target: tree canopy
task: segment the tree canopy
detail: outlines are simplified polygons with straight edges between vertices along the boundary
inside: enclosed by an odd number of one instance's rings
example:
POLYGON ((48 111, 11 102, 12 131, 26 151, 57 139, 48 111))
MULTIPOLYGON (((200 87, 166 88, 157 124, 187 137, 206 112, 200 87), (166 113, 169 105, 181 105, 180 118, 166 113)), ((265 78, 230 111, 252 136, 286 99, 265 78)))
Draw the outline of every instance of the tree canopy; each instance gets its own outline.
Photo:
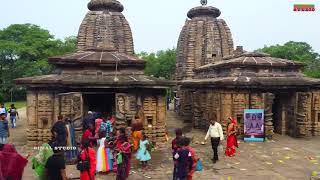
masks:
POLYGON ((290 41, 282 45, 278 45, 266 46, 262 49, 258 49, 257 51, 267 53, 271 55, 272 57, 276 57, 286 59, 302 62, 306 64, 304 71, 306 75, 311 77, 320 78, 320 55, 314 51, 310 45, 308 43, 304 42, 298 42, 290 41))
POLYGON ((161 50, 156 53, 150 53, 142 52, 138 54, 137 53, 138 57, 147 61, 147 64, 145 70, 145 74, 148 75, 160 78, 161 77, 167 79, 173 79, 175 73, 176 59, 176 49, 172 48, 174 49, 161 50))
POLYGON ((9 100, 11 91, 14 91, 15 97, 23 96, 24 90, 18 90, 14 84, 13 80, 17 78, 38 75, 47 74, 52 71, 52 66, 48 64, 48 57, 57 55, 61 55, 66 53, 75 51, 76 45, 76 37, 69 37, 63 40, 55 39, 53 35, 50 34, 48 30, 43 29, 36 25, 30 24, 13 24, 6 28, 0 30, 0 85, 1 83, 0 92, 0 101, 5 101, 9 100))

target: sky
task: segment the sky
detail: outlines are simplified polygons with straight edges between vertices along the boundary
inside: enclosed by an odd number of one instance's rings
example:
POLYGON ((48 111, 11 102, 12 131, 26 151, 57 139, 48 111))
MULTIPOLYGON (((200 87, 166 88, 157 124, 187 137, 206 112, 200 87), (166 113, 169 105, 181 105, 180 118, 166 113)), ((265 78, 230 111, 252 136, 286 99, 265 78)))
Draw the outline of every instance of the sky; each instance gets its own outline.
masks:
MULTIPOLYGON (((220 17, 226 21, 230 28, 233 36, 235 46, 243 46, 245 50, 250 51, 263 47, 267 45, 282 44, 289 41, 303 41, 309 43, 320 54, 320 1, 310 0, 208 0, 208 5, 219 8, 222 13, 220 17), (315 4, 316 12, 293 12, 293 4, 315 4)), ((133 32, 133 36, 136 52, 144 51, 151 52, 176 47, 177 39, 187 17, 186 15, 189 10, 194 7, 200 5, 200 0, 119 0, 126 7, 123 13, 126 17, 130 25, 133 32)), ((38 25, 48 30, 57 38, 63 38, 74 35, 77 35, 79 26, 88 10, 87 7, 88 0, 0 0, 0 29, 7 27, 11 24, 30 23, 38 25)))

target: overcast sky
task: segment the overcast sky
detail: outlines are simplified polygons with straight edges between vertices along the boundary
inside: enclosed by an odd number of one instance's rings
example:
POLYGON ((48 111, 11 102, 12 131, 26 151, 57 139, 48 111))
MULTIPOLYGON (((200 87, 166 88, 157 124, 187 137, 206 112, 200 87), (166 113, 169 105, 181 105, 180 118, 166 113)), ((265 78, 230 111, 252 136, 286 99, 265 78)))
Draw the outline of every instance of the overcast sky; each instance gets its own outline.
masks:
MULTIPOLYGON (((235 44, 235 46, 242 45, 247 50, 252 50, 263 47, 265 45, 281 44, 291 40, 296 41, 304 41, 312 45, 315 51, 320 52, 320 1, 310 0, 208 0, 208 4, 216 7, 220 9, 222 13, 220 18, 224 18, 231 30, 235 44), (304 3, 315 4, 316 12, 293 12, 293 6, 296 3, 304 3)), ((200 0, 119 0, 125 6, 124 14, 129 22, 132 29, 135 46, 135 51, 145 51, 150 52, 175 47, 179 34, 187 16, 187 12, 193 7, 200 5, 200 0)), ((44 28, 49 30, 56 38, 62 38, 73 35, 77 35, 78 29, 81 22, 88 10, 87 7, 88 0, 1 0, 0 11, 0 29, 4 28, 11 24, 18 23, 31 23, 39 25, 44 28)))

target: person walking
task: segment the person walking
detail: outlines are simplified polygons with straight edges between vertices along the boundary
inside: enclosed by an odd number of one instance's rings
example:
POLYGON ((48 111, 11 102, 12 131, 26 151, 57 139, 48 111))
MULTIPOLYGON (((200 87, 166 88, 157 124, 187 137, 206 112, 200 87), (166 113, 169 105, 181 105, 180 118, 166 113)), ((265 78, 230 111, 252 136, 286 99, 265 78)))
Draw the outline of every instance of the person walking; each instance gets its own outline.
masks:
POLYGON ((140 141, 140 147, 137 153, 136 158, 138 160, 141 162, 142 166, 143 169, 147 168, 147 163, 150 159, 151 161, 151 156, 149 152, 150 146, 150 144, 148 140, 146 135, 143 132, 142 139, 140 141))
POLYGON ((187 179, 192 167, 192 157, 191 153, 187 147, 186 146, 186 138, 181 138, 177 140, 177 145, 178 149, 174 156, 174 158, 176 161, 176 170, 174 173, 174 180, 187 180, 187 179))
POLYGON ((6 144, 8 139, 9 136, 10 138, 9 126, 8 122, 6 118, 6 114, 3 110, 1 113, 0 111, 0 144, 6 144))
POLYGON ((238 148, 237 137, 236 138, 237 126, 237 121, 231 117, 228 118, 229 122, 227 128, 228 126, 227 133, 227 144, 226 148, 225 153, 227 156, 231 157, 235 156, 236 152, 236 148, 238 148))
POLYGON ((210 136, 211 140, 211 143, 214 155, 212 160, 214 164, 215 163, 219 160, 218 153, 218 147, 220 143, 220 141, 223 141, 224 139, 224 137, 222 127, 219 123, 214 120, 212 120, 211 119, 209 128, 205 137, 205 143, 210 136))
POLYGON ((79 159, 80 161, 84 161, 88 160, 89 161, 89 165, 90 169, 86 170, 80 172, 80 180, 93 180, 95 179, 96 163, 97 163, 96 158, 96 153, 94 149, 90 147, 90 142, 88 139, 84 139, 81 144, 82 151, 80 153, 79 159))
MULTIPOLYGON (((172 140, 171 145, 172 143, 172 155, 174 156, 178 150, 179 148, 178 143, 177 145, 178 140, 182 138, 183 132, 182 134, 182 130, 181 128, 177 128, 175 131, 176 137, 172 140)), ((177 163, 178 163, 176 159, 173 157, 174 166, 173 173, 173 179, 176 180, 177 168, 177 163)))
POLYGON ((7 116, 7 109, 5 107, 4 103, 0 103, 0 113, 5 113, 5 116, 7 116))
POLYGON ((177 128, 175 131, 176 137, 173 139, 171 145, 172 143, 172 150, 174 154, 177 149, 177 140, 180 138, 182 138, 183 133, 181 128, 177 128))
POLYGON ((189 149, 189 151, 191 154, 192 163, 191 164, 191 168, 188 174, 187 179, 188 180, 192 180, 193 176, 194 172, 195 174, 197 162, 199 161, 199 159, 196 153, 195 149, 190 146, 191 141, 189 137, 188 139, 186 136, 185 141, 185 146, 188 151, 189 149))
POLYGON ((117 165, 117 175, 116 180, 125 180, 128 178, 131 167, 131 148, 132 148, 125 133, 125 128, 121 128, 118 130, 118 134, 119 134, 115 143, 116 145, 117 159, 116 157, 117 165))
POLYGON ((11 104, 10 108, 8 112, 10 115, 10 117, 12 128, 16 128, 16 121, 18 117, 19 119, 19 115, 17 109, 16 109, 14 104, 11 104))
POLYGON ((66 172, 66 168, 64 156, 64 153, 60 147, 60 145, 56 143, 55 142, 52 146, 53 152, 54 154, 50 157, 48 159, 46 163, 45 168, 46 180, 67 180, 66 172))

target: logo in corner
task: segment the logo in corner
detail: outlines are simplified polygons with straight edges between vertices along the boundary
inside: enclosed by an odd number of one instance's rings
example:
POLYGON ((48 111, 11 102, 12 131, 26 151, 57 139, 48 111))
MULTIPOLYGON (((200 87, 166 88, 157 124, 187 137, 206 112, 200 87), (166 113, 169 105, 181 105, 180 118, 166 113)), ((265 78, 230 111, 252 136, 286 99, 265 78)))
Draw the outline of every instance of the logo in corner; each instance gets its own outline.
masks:
POLYGON ((299 11, 306 12, 311 11, 311 12, 315 11, 315 5, 313 4, 294 4, 294 8, 293 10, 297 12, 299 11))

